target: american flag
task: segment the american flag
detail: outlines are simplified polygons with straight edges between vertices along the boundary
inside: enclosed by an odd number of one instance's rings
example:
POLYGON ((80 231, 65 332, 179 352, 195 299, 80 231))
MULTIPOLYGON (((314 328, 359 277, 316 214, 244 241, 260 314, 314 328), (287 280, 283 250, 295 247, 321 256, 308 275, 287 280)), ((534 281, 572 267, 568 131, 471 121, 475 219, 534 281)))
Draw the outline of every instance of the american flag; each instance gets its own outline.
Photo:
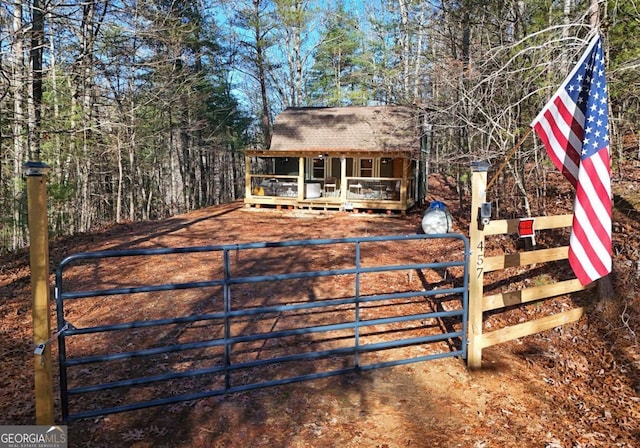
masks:
POLYGON ((611 249, 611 195, 608 110, 608 93, 606 84, 604 58, 600 36, 596 34, 572 72, 531 124, 545 146, 552 161, 576 189, 573 223, 569 246, 569 262, 578 280, 586 285, 610 273, 612 264, 611 249))

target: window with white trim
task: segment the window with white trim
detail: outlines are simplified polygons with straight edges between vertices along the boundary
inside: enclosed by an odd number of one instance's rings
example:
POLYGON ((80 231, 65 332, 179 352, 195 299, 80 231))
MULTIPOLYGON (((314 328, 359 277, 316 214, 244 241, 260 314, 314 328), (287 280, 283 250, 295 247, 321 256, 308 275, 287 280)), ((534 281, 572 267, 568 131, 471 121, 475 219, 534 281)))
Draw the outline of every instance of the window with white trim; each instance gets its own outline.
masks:
POLYGON ((374 162, 372 158, 364 158, 359 160, 359 177, 374 177, 374 162))
POLYGON ((311 176, 312 179, 318 179, 322 180, 325 179, 326 158, 322 157, 317 157, 312 159, 312 163, 311 176))

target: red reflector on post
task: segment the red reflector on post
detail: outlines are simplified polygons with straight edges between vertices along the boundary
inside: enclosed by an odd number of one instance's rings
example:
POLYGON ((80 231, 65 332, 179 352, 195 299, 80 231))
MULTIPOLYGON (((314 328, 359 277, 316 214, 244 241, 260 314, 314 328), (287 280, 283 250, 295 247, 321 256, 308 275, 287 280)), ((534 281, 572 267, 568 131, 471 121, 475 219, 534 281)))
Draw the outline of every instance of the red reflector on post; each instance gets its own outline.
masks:
POLYGON ((520 238, 529 237, 533 239, 535 238, 535 234, 534 227, 535 218, 522 218, 518 223, 518 234, 520 238))

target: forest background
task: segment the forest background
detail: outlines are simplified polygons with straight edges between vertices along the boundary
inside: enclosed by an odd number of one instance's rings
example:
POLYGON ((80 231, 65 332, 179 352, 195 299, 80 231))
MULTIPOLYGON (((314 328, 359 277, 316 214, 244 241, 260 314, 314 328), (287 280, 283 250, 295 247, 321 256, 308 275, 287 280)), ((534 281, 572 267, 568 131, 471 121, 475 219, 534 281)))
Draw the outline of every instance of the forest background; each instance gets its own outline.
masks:
MULTIPOLYGON (((244 149, 268 148, 274 116, 286 107, 398 104, 413 105, 424 117, 423 131, 430 154, 431 170, 451 174, 464 186, 471 160, 500 163, 562 81, 584 49, 593 23, 598 22, 605 40, 610 104, 611 146, 614 169, 627 159, 639 157, 640 71, 640 0, 371 0, 362 3, 307 0, 91 0, 64 2, 57 0, 0 0, 0 252, 12 251, 28 245, 24 164, 30 160, 44 161, 51 169, 48 177, 50 229, 53 235, 72 235, 124 221, 158 219, 206 206, 233 201, 244 194, 244 149)), ((512 177, 517 190, 512 193, 522 214, 543 212, 544 202, 532 204, 526 197, 545 197, 545 169, 551 166, 540 144, 532 135, 509 162, 503 175, 512 177)))

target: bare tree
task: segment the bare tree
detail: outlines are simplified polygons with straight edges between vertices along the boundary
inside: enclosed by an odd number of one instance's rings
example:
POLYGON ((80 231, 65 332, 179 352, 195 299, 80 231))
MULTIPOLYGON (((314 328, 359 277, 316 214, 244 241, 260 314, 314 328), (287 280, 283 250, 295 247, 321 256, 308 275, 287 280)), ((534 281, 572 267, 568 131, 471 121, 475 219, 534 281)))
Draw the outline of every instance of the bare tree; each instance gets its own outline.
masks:
MULTIPOLYGON (((24 37, 23 4, 21 0, 14 0, 13 7, 13 17, 12 28, 13 32, 11 70, 11 91, 13 95, 13 123, 12 127, 13 151, 12 157, 13 173, 13 183, 11 203, 22 196, 22 186, 18 181, 21 175, 26 152, 25 135, 26 124, 24 111, 25 91, 26 84, 25 80, 26 68, 24 52, 24 37)), ((11 245, 12 249, 20 247, 24 244, 23 236, 24 234, 21 228, 21 207, 14 207, 13 212, 11 245)))

